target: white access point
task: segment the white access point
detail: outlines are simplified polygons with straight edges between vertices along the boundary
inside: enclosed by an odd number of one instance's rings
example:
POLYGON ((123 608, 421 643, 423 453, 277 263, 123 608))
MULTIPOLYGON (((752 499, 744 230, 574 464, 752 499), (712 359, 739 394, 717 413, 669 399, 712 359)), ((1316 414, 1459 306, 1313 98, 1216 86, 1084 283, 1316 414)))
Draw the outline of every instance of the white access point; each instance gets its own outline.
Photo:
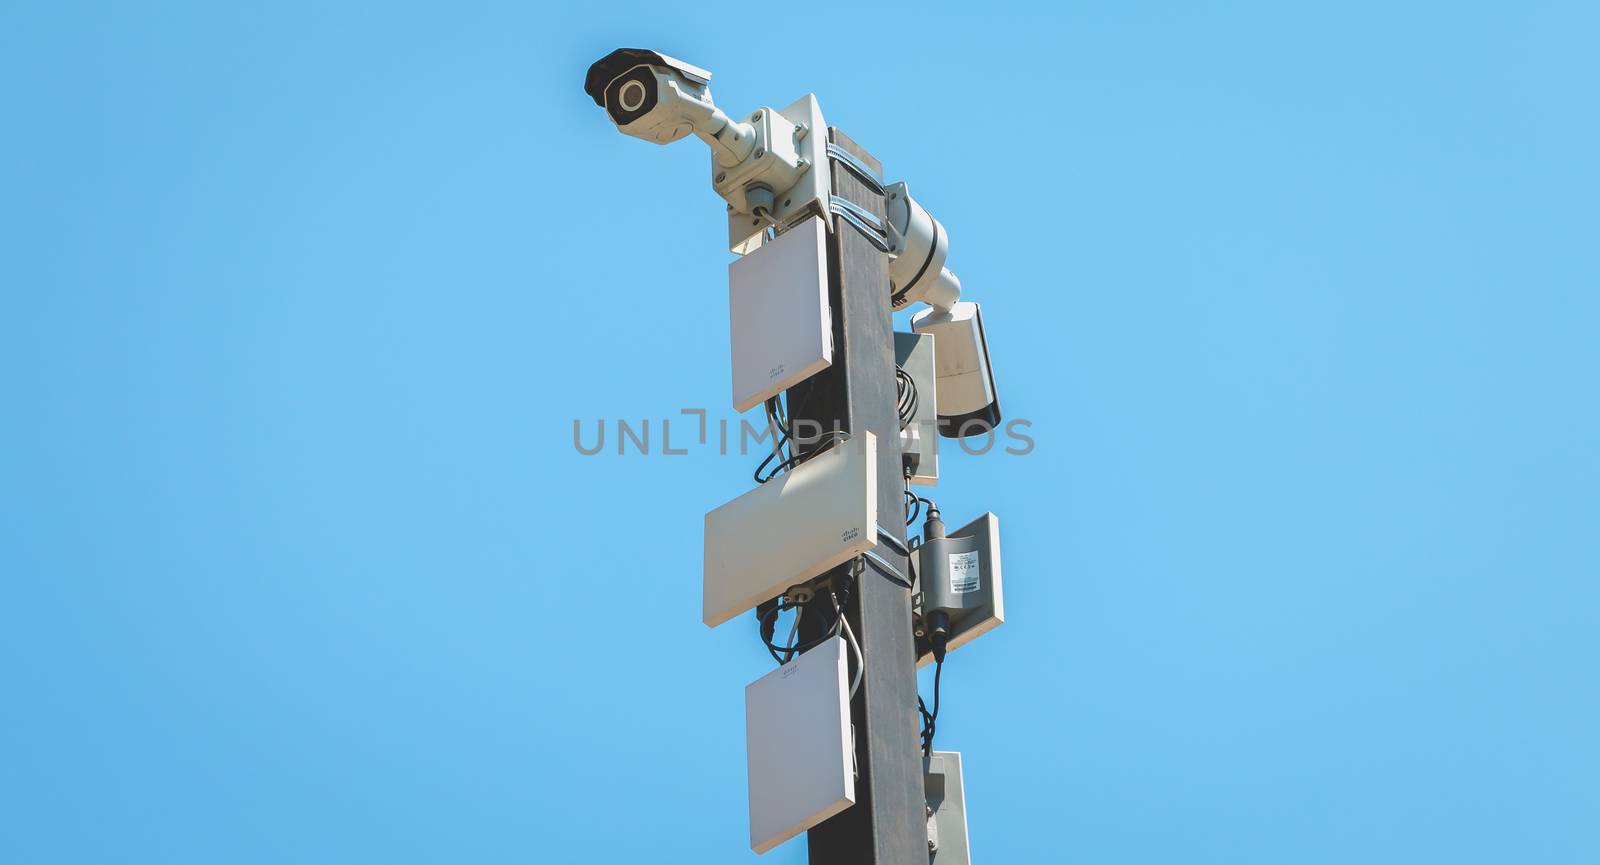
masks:
POLYGON ((877 464, 875 436, 868 430, 835 444, 791 470, 706 514, 704 528, 703 622, 712 628, 873 548, 877 542, 877 464))
POLYGON ((834 637, 745 687, 750 836, 752 850, 760 855, 854 804, 855 790, 845 647, 842 638, 834 637))
POLYGON ((833 352, 825 241, 826 231, 823 220, 813 216, 729 265, 729 302, 731 330, 733 406, 742 413, 831 365, 833 352))

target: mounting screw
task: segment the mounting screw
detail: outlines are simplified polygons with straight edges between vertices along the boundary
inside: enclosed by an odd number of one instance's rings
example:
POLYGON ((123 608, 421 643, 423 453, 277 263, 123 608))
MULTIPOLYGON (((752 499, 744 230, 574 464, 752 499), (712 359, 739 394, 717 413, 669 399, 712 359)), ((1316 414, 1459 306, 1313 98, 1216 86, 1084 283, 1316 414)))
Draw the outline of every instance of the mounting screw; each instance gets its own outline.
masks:
POLYGON ((764 148, 757 148, 754 155, 755 158, 758 159, 762 158, 766 152, 764 148))
POLYGON ((726 172, 720 172, 715 176, 714 181, 716 183, 721 183, 725 180, 726 176, 726 172))
POLYGON ((759 120, 762 116, 762 111, 757 109, 751 116, 751 120, 755 121, 759 120))

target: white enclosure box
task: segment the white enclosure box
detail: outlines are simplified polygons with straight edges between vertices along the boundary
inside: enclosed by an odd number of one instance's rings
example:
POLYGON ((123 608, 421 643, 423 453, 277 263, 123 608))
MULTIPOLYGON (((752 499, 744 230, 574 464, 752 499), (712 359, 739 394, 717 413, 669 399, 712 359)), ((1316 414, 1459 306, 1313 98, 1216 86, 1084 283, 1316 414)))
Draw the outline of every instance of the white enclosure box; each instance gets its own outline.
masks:
POLYGON ((836 636, 750 684, 745 690, 750 833, 752 849, 760 855, 855 803, 853 748, 850 724, 845 641, 836 636))
POLYGON ((928 815, 929 865, 970 865, 970 857, 964 796, 961 756, 959 752, 934 751, 924 759, 925 793, 928 815))
POLYGON ((931 485, 938 481, 938 398, 935 368, 936 341, 932 334, 894 332, 895 363, 911 377, 916 391, 916 407, 910 424, 901 434, 902 455, 914 459, 916 465, 911 478, 912 484, 931 485))
POLYGON ((811 218, 729 265, 730 338, 732 361, 733 406, 742 413, 831 365, 833 353, 824 224, 820 218, 811 218))
POLYGON ((876 436, 867 431, 835 444, 791 470, 708 513, 705 518, 703 596, 703 622, 712 628, 874 547, 877 543, 876 436))

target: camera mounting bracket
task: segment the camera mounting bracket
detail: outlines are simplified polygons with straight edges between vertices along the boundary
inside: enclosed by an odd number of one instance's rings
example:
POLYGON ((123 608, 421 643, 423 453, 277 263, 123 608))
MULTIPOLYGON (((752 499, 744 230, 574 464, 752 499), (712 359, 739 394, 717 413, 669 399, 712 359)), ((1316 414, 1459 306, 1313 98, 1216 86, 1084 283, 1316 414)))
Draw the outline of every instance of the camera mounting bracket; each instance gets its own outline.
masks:
POLYGON ((735 254, 744 255, 760 247, 766 238, 767 228, 775 226, 779 234, 813 214, 825 217, 830 213, 830 175, 827 151, 827 128, 818 102, 813 94, 808 94, 787 107, 775 111, 795 130, 793 144, 795 154, 803 168, 791 187, 775 194, 771 210, 772 222, 749 213, 736 211, 732 204, 728 205, 729 248, 735 254))

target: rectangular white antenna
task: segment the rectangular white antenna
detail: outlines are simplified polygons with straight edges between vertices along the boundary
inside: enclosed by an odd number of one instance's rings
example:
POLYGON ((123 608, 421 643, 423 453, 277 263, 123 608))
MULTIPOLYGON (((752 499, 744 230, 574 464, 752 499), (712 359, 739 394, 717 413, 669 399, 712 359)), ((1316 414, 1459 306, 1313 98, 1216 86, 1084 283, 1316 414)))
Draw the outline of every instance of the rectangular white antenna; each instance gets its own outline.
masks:
POLYGON ((733 406, 742 413, 832 365, 833 351, 825 243, 826 231, 822 219, 813 217, 729 265, 729 296, 732 360, 733 406))
POLYGON ((877 544, 877 465, 875 436, 867 430, 832 446, 789 471, 708 513, 705 518, 703 620, 709 628, 720 624, 869 550, 877 544))
POLYGON ((747 686, 745 691, 750 831, 751 849, 762 854, 855 803, 855 791, 845 643, 836 636, 747 686))

